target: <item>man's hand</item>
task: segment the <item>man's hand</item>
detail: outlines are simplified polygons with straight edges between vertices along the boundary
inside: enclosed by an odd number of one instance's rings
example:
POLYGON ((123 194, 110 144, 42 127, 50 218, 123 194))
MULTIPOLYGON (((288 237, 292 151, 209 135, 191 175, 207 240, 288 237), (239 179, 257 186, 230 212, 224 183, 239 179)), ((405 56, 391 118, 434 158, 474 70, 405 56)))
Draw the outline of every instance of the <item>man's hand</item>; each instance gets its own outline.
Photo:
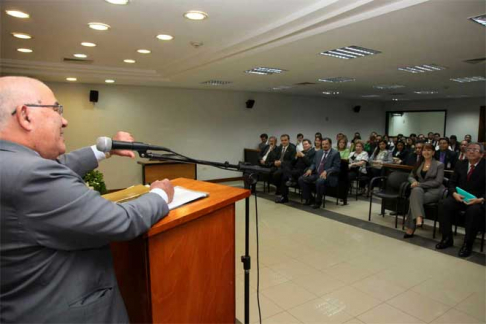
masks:
MULTIPOLYGON (((134 139, 131 134, 127 132, 120 131, 116 133, 116 134, 112 139, 116 141, 134 142, 134 139)), ((124 156, 126 157, 135 158, 135 154, 133 151, 129 150, 111 150, 110 153, 112 155, 124 156)))
POLYGON ((262 159, 261 158, 260 163, 261 165, 265 165, 265 161, 262 159))
POLYGON ((298 151, 296 154, 297 157, 304 157, 305 155, 302 151, 298 151))
POLYGON ((282 166, 281 165, 281 161, 278 160, 274 162, 274 165, 278 167, 282 166))
POLYGON ((320 175, 320 178, 325 179, 327 178, 327 171, 323 171, 320 175))
POLYGON ((471 199, 467 202, 464 201, 465 204, 468 205, 480 204, 484 202, 484 199, 482 198, 473 198, 475 199, 471 199))
POLYGON ((304 174, 305 177, 307 177, 311 175, 312 173, 312 171, 311 170, 307 170, 304 174))
POLYGON ((419 186, 421 184, 419 182, 415 181, 411 184, 411 188, 414 188, 419 186))
POLYGON ((152 183, 150 187, 150 189, 158 188, 161 189, 166 192, 169 201, 166 203, 168 203, 172 202, 174 195, 174 188, 172 184, 168 179, 165 179, 161 181, 158 180, 152 183))
POLYGON ((455 200, 459 202, 463 202, 464 196, 461 195, 456 192, 455 191, 452 195, 455 200))

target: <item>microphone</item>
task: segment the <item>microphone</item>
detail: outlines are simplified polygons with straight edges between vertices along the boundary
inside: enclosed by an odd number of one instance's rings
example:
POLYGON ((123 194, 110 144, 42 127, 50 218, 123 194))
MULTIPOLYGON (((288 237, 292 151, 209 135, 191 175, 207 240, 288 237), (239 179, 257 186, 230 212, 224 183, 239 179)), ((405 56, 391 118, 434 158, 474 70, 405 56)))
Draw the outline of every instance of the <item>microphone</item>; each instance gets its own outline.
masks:
POLYGON ((147 144, 140 142, 135 142, 115 141, 108 137, 99 137, 97 140, 96 147, 99 151, 104 152, 109 152, 112 150, 122 150, 145 151, 150 150, 161 151, 165 151, 170 152, 172 151, 164 147, 147 144))

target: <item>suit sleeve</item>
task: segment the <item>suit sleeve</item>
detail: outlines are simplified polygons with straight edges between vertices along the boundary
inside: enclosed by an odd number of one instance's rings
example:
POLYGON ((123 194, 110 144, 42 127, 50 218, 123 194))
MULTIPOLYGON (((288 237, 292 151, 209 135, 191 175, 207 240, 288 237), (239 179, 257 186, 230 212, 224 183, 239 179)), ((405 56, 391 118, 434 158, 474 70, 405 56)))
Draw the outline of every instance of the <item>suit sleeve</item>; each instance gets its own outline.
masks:
POLYGON ((340 170, 341 162, 341 158, 339 152, 336 151, 332 158, 332 163, 331 168, 327 170, 327 173, 335 172, 339 172, 340 170))
POLYGON ((425 189, 436 188, 440 187, 442 185, 444 176, 444 164, 440 163, 437 163, 437 170, 436 177, 433 179, 422 182, 419 185, 420 187, 425 189))
POLYGON ((461 173, 461 167, 462 163, 458 163, 455 167, 451 179, 449 180, 448 187, 449 195, 451 195, 456 192, 456 186, 458 185, 460 173, 461 173))
POLYGON ((97 168, 98 166, 98 161, 95 156, 91 148, 87 147, 63 155, 58 158, 58 162, 68 167, 69 168, 81 177, 83 177, 87 173, 97 168))
POLYGON ((101 247, 112 241, 120 241, 132 239, 147 231, 155 223, 168 213, 168 207, 161 197, 153 193, 149 193, 135 200, 120 204, 113 203, 99 196, 97 192, 87 188, 81 179, 68 168, 55 162, 46 160, 42 163, 37 163, 26 175, 19 185, 19 196, 23 198, 16 207, 19 213, 19 218, 32 238, 39 244, 50 248, 62 250, 75 250, 101 247))

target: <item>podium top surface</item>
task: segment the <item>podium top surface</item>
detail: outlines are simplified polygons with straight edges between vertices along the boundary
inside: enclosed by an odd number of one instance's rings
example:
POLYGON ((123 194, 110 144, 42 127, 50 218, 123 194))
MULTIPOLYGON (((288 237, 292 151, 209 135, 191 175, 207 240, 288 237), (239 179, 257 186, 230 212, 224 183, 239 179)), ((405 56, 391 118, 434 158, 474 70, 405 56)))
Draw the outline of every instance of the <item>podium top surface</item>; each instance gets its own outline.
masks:
POLYGON ((193 165, 196 163, 188 163, 176 161, 137 161, 137 164, 139 164, 143 166, 148 165, 162 165, 167 164, 165 165, 174 164, 182 164, 193 165))
POLYGON ((145 235, 145 237, 153 236, 170 229, 199 218, 207 214, 245 198, 251 195, 250 190, 238 188, 217 184, 189 179, 183 178, 179 178, 171 181, 174 186, 181 186, 190 189, 209 193, 209 197, 195 201, 170 211, 169 214, 151 228, 145 235))

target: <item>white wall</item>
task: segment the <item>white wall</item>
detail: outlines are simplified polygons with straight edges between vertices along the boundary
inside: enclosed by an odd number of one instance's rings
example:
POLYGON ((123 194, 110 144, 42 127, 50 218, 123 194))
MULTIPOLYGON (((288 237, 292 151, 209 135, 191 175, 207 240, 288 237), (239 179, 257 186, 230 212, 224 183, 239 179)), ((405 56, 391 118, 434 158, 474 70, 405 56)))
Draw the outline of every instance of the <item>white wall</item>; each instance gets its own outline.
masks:
POLYGON ((399 134, 403 134, 407 136, 412 133, 421 134, 419 133, 426 134, 429 132, 444 134, 444 122, 446 117, 446 113, 442 111, 429 112, 423 112, 417 113, 409 112, 405 112, 400 116, 389 116, 389 129, 388 134, 392 136, 396 136, 399 134))
MULTIPOLYGON (((469 98, 465 99, 455 99, 433 100, 411 101, 391 102, 385 104, 385 111, 427 110, 447 110, 446 136, 455 135, 457 136, 459 140, 463 139, 464 135, 468 134, 472 134, 472 140, 476 141, 478 137, 479 122, 480 106, 485 105, 485 98, 469 98)), ((405 134, 403 135, 407 136, 410 134, 405 134)))
MULTIPOLYGON (((49 83, 57 98, 65 107, 65 116, 70 122, 65 134, 68 151, 95 143, 97 136, 112 136, 118 130, 130 131, 138 141, 169 147, 175 151, 195 158, 234 163, 243 160, 243 148, 247 147, 254 148, 258 143, 260 134, 264 132, 279 136, 284 133, 288 133, 293 141, 299 132, 312 139, 315 132, 319 131, 334 139, 336 133, 343 132, 351 137, 358 130, 365 138, 371 131, 384 132, 385 120, 382 104, 312 97, 289 96, 280 94, 250 93, 229 91, 174 89, 170 88, 54 83, 49 83), (100 94, 100 101, 95 106, 89 102, 89 90, 98 90, 100 94), (245 109, 245 101, 251 98, 256 100, 254 109, 245 109), (358 115, 351 108, 358 104, 363 107, 358 115)), ((104 173, 108 189, 122 188, 141 182, 141 166, 126 158, 114 157, 101 163, 100 170, 104 173)), ((241 174, 198 165, 198 179, 204 180, 239 176, 241 174)))

